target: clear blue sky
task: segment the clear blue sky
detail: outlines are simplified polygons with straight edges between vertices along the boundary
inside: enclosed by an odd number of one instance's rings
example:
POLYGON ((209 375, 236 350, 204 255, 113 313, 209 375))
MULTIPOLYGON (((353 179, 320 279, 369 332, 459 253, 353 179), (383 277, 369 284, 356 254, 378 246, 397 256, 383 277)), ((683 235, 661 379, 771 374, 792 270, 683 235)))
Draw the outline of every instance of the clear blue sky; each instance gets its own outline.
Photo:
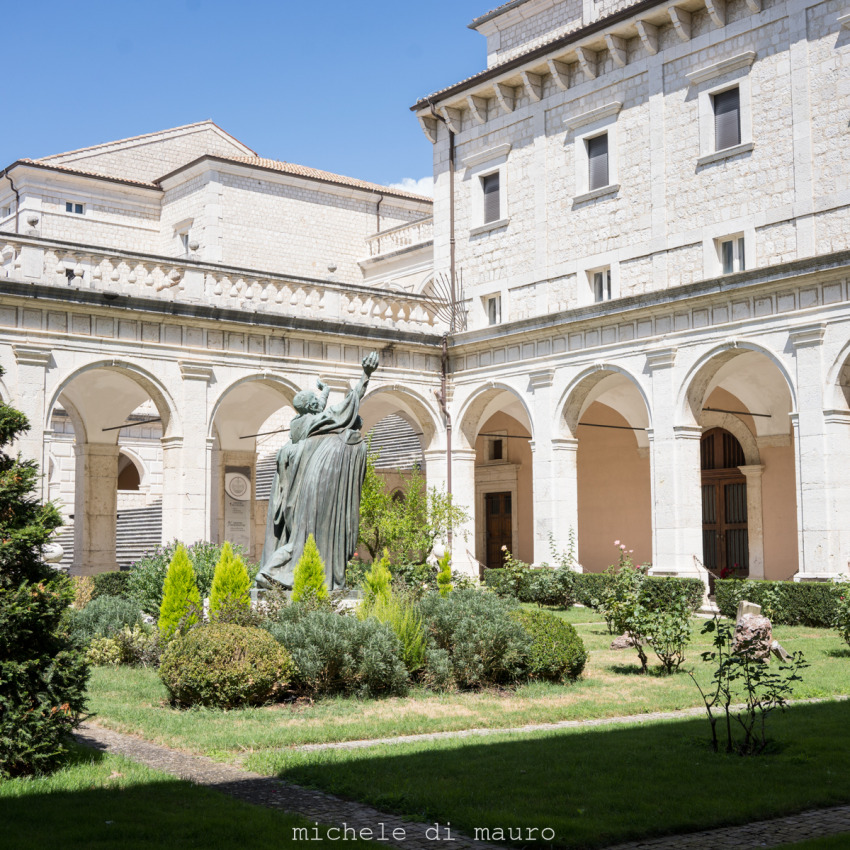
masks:
POLYGON ((383 183, 427 176, 431 171, 431 147, 408 108, 422 96, 467 77, 486 66, 486 39, 465 25, 498 4, 499 0, 246 0, 112 0, 108 2, 49 0, 34 4, 8 3, 3 16, 8 45, 3 129, 0 135, 0 168, 23 156, 33 158, 210 118, 260 154, 383 183))

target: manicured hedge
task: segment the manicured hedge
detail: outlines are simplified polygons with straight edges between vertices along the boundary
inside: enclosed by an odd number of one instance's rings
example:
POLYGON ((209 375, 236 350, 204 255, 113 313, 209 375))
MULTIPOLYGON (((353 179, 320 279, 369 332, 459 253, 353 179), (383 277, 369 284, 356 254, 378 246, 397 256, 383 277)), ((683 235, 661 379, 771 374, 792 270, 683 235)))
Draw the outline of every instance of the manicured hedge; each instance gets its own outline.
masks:
POLYGON ((93 599, 103 596, 110 596, 128 598, 129 584, 129 572, 115 571, 111 571, 93 575, 94 588, 92 598, 93 599))
POLYGON ((803 625, 815 627, 829 627, 833 625, 837 599, 836 586, 830 582, 802 582, 726 579, 715 581, 715 601, 723 616, 735 618, 738 603, 743 599, 758 604, 775 625, 803 625))
MULTIPOLYGON (((684 594, 692 610, 696 611, 701 607, 706 587, 699 578, 659 577, 650 577, 647 584, 650 600, 662 609, 667 601, 675 595, 684 594)), ((594 607, 594 600, 599 599, 606 577, 605 573, 575 573, 574 578, 573 598, 576 602, 587 607, 594 607)), ((541 569, 529 569, 520 587, 519 602, 538 602, 535 592, 535 580, 540 573, 552 571, 541 569)), ((505 573, 505 569, 487 569, 484 575, 484 584, 499 592, 501 588, 505 573)))

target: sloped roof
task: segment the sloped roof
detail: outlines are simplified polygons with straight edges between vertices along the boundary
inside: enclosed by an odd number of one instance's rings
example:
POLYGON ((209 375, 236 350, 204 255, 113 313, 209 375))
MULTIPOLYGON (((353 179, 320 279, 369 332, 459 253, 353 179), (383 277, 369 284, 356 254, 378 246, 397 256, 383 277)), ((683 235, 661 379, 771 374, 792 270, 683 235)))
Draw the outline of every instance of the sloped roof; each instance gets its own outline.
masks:
POLYGON ((26 158, 22 158, 11 164, 8 168, 10 169, 17 165, 23 165, 51 171, 56 171, 130 185, 153 189, 159 191, 160 187, 154 183, 126 178, 112 176, 101 173, 68 166, 61 164, 26 158))
POLYGON ((498 6, 486 13, 475 18, 467 27, 474 29, 479 25, 489 20, 510 9, 521 5, 529 1, 527 0, 511 0, 498 6))
POLYGON ((433 203, 433 199, 426 196, 395 189, 390 187, 293 163, 254 156, 227 157, 219 155, 205 155, 186 165, 159 178, 156 182, 159 183, 205 159, 221 162, 230 162, 270 171, 280 172, 321 182, 351 187, 385 195, 389 195, 421 202, 433 203))

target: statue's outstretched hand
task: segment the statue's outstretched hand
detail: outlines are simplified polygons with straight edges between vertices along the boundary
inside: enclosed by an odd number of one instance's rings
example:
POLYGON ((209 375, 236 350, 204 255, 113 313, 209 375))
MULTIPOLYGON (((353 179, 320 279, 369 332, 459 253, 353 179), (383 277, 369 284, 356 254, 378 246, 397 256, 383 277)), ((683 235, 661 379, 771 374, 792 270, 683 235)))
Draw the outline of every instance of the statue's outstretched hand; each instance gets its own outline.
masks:
POLYGON ((320 391, 324 391, 327 387, 327 386, 321 379, 317 379, 316 385, 317 387, 320 391))
POLYGON ((363 359, 362 363, 363 369, 366 375, 369 376, 378 368, 379 360, 377 352, 372 352, 363 359))

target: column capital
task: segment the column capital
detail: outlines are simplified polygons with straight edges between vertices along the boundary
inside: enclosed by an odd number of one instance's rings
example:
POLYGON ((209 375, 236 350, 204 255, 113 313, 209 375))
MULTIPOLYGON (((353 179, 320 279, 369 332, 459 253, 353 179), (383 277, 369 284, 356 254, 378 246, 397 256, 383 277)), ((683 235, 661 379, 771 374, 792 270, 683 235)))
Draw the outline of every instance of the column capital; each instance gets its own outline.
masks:
POLYGON ((555 438, 551 439, 551 447, 553 452, 577 452, 579 442, 578 438, 570 437, 566 437, 564 438, 555 438))
POLYGON ((748 481, 751 479, 761 478, 765 468, 763 464, 754 464, 750 465, 742 465, 738 467, 739 471, 744 474, 748 481))
POLYGON ((163 451, 182 448, 183 444, 183 437, 178 435, 173 436, 162 437, 160 441, 162 446, 163 451))
POLYGON ((203 381, 208 383, 212 378, 214 372, 212 367, 198 361, 189 361, 181 360, 178 361, 182 376, 184 380, 196 380, 203 381))
POLYGON ((534 392, 538 389, 550 387, 554 381, 554 369, 549 368, 534 371, 528 374, 529 384, 534 392))
POLYGON ((41 346, 29 344, 14 344, 13 349, 16 361, 20 365, 33 365, 47 367, 51 358, 52 348, 45 346, 41 346))
POLYGON ((673 429, 675 439, 690 440, 697 440, 701 439, 704 430, 699 426, 685 425, 673 426, 673 429))
POLYGON ((831 424, 850 425, 850 410, 833 409, 823 410, 824 420, 826 424, 831 424))
POLYGON ((469 463, 474 463, 476 459, 476 451, 473 449, 452 449, 452 460, 469 463))
POLYGON ((790 341, 795 349, 806 347, 812 347, 821 345, 825 334, 826 323, 818 323, 795 329, 789 333, 790 341))
POLYGON ((658 349, 647 352, 646 357, 646 365, 650 372, 664 368, 670 368, 674 365, 677 351, 677 348, 668 348, 658 349))

